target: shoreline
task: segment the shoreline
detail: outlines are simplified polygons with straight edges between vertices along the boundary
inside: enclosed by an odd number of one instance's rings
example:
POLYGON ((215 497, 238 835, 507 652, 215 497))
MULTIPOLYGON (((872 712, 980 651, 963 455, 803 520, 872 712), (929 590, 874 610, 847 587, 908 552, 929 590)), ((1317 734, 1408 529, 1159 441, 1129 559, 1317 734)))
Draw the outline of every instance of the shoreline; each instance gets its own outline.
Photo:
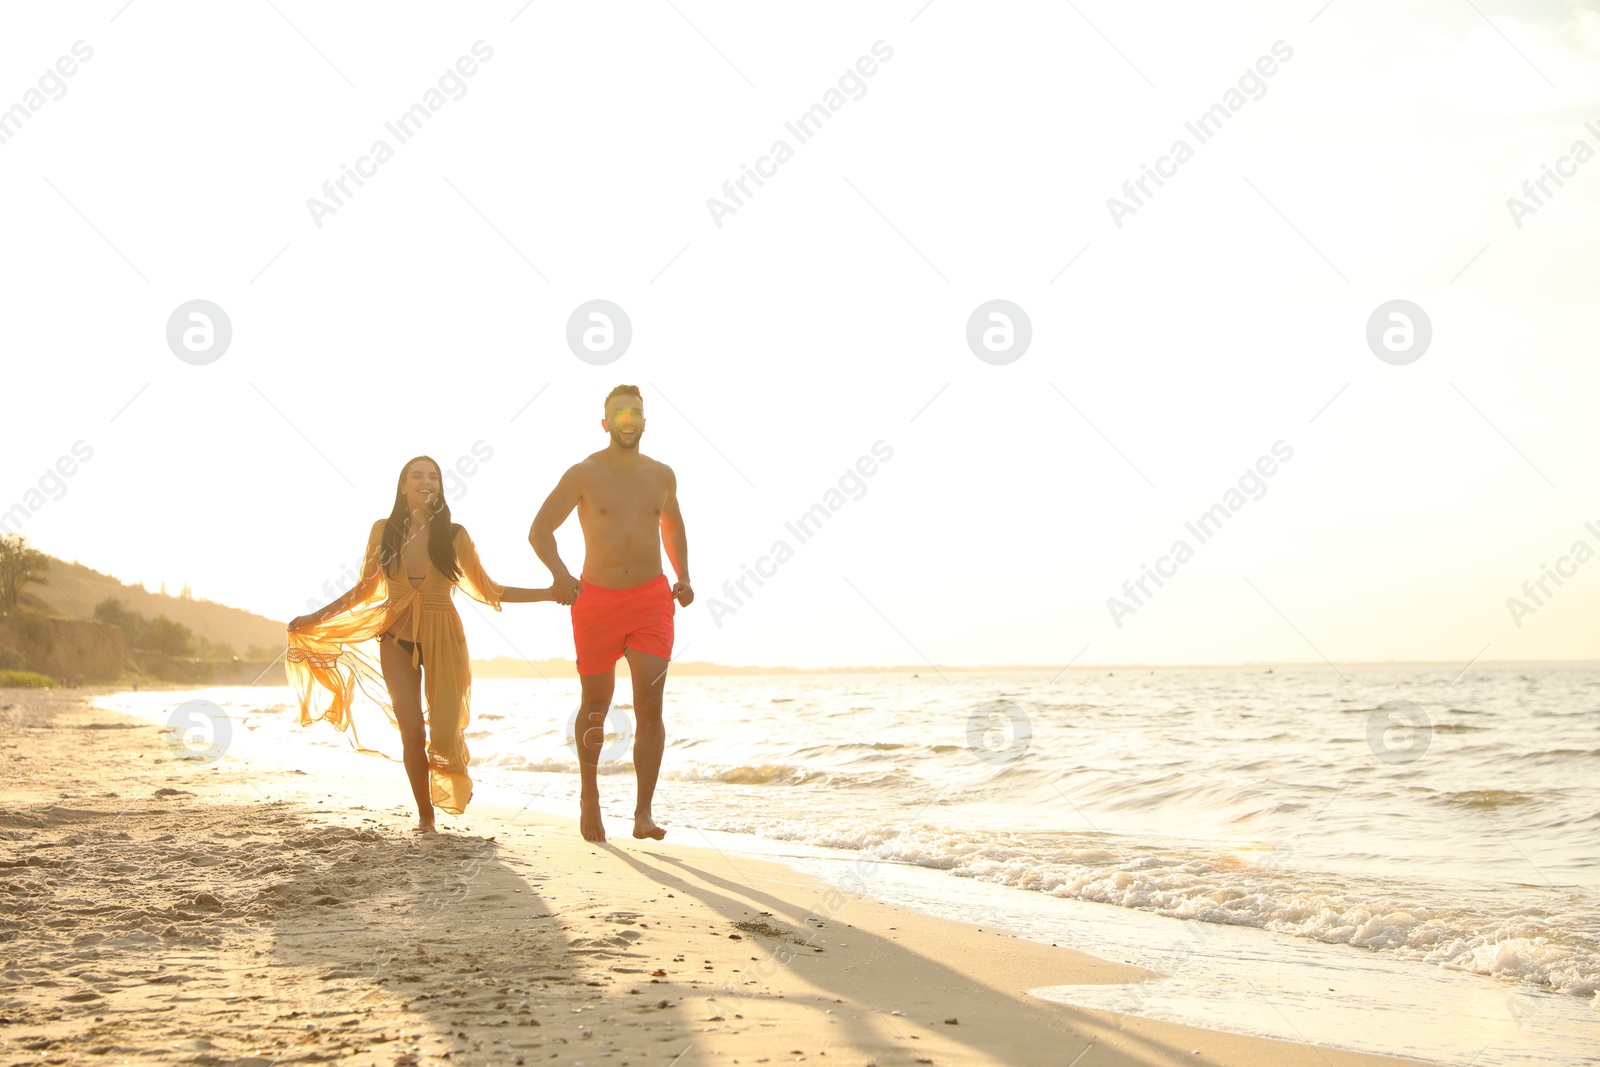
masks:
POLYGON ((1212 1031, 1030 998, 1028 988, 1137 981, 1147 972, 1114 962, 877 902, 769 860, 727 855, 681 827, 664 842, 584 843, 573 819, 477 801, 435 838, 416 837, 400 768, 344 752, 360 769, 338 777, 254 766, 231 755, 212 764, 172 749, 159 725, 88 705, 106 690, 0 690, 0 710, 17 742, 4 747, 14 771, 0 805, 0 874, 13 906, 3 919, 0 1048, 43 1060, 97 1053, 101 1062, 269 1065, 335 1058, 347 1063, 720 1063, 809 1059, 835 1063, 1080 1064, 1380 1065, 1418 1062, 1212 1031))

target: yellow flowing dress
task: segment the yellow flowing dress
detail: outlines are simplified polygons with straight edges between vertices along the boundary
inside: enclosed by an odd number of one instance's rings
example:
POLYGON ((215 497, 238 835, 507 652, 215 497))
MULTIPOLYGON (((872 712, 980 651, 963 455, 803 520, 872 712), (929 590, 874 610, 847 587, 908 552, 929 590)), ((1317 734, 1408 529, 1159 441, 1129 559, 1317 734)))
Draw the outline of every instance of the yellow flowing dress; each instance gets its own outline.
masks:
POLYGON ((357 751, 396 760, 394 756, 362 745, 356 719, 377 723, 370 708, 381 709, 395 728, 399 727, 377 657, 376 638, 409 612, 409 640, 414 642, 413 665, 422 664, 428 737, 427 746, 432 804, 449 814, 462 814, 472 795, 467 769, 470 755, 463 737, 469 722, 470 666, 464 631, 451 597, 457 584, 475 599, 499 612, 504 589, 484 572, 474 545, 464 528, 456 525, 453 542, 461 576, 454 582, 435 568, 430 557, 426 576, 414 586, 396 558, 394 574, 386 573, 380 562, 386 518, 373 524, 366 547, 362 575, 349 606, 337 615, 289 634, 286 667, 289 684, 300 700, 302 727, 323 719, 347 734, 357 751))

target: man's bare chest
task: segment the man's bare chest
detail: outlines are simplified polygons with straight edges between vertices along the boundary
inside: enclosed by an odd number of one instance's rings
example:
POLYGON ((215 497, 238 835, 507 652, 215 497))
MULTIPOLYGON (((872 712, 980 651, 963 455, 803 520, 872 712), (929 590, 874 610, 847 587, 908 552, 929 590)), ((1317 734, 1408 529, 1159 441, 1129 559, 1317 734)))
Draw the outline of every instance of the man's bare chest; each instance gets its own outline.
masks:
POLYGON ((666 487, 661 479, 653 475, 598 477, 585 487, 580 505, 580 517, 590 521, 607 524, 642 522, 654 523, 658 521, 666 500, 666 487))

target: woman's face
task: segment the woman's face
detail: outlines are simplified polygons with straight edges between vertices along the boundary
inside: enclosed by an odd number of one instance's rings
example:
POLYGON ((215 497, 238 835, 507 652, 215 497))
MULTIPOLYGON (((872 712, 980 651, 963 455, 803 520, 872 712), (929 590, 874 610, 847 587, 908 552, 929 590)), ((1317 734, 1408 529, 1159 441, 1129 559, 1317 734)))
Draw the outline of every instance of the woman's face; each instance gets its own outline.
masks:
POLYGON ((431 513, 442 500, 441 476, 437 467, 427 460, 419 459, 409 464, 401 480, 401 488, 410 510, 431 513))

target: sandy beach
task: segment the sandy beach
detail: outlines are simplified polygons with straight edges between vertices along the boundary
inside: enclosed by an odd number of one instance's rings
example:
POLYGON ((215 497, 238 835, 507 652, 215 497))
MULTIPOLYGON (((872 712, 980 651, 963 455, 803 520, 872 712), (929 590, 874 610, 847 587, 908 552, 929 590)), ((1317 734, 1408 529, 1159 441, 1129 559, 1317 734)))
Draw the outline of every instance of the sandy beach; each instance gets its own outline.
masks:
POLYGON ((840 1064, 1120 1064, 1359 1065, 1412 1062, 1251 1038, 1042 1002, 1026 992, 1042 985, 1136 982, 1144 972, 1123 964, 878 903, 775 864, 696 846, 688 830, 660 842, 584 843, 573 820, 477 803, 436 838, 413 836, 399 767, 385 789, 366 771, 383 763, 350 754, 363 772, 333 782, 293 769, 264 778, 183 754, 158 726, 90 706, 96 691, 0 691, 7 786, 0 802, 0 1063, 279 1064, 336 1060, 353 1064, 657 1064, 817 1062, 840 1064))

